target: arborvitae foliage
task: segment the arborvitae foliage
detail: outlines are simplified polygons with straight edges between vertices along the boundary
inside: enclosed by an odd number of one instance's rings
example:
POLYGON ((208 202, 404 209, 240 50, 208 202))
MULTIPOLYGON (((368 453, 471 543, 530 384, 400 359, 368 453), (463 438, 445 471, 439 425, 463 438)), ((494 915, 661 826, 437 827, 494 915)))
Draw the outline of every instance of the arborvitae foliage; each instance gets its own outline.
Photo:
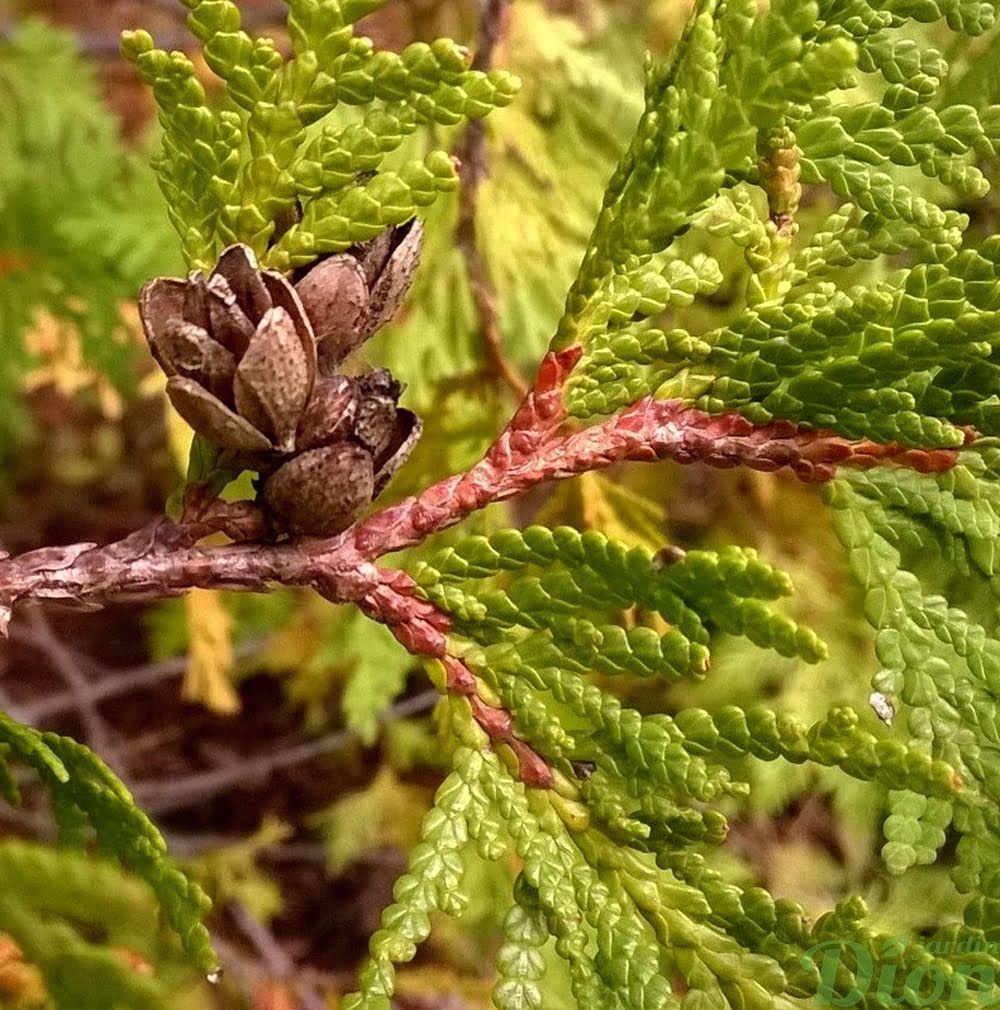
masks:
MULTIPOLYGON (((442 692, 453 761, 383 917, 348 1008, 390 1008, 397 964, 412 960, 437 911, 460 913, 470 842, 487 862, 514 848, 523 866, 504 923, 494 1001, 500 1009, 543 1006, 547 944, 567 963, 580 1008, 764 1008, 813 1004, 821 990, 818 961, 805 952, 826 941, 859 943, 899 970, 893 993, 915 1003, 921 979, 945 978, 952 1005, 975 1005, 991 996, 992 978, 962 975, 962 966, 1000 967, 989 956, 889 942, 856 896, 811 921, 796 902, 727 881, 709 858, 726 836, 725 799, 746 793, 738 759, 823 765, 891 790, 884 856, 892 873, 935 860, 950 825, 959 838, 952 880, 965 899, 963 923, 933 922, 939 941, 1000 939, 1000 785, 996 720, 1000 683, 995 543, 1000 532, 998 354, 1000 240, 963 247, 967 216, 941 202, 975 203, 988 189, 977 161, 997 156, 1000 108, 948 103, 946 57, 913 37, 914 25, 942 21, 959 37, 989 30, 995 8, 980 1, 777 0, 759 11, 751 0, 699 0, 671 57, 647 68, 644 114, 610 184, 551 349, 584 352, 566 385, 566 407, 580 421, 676 399, 679 408, 744 415, 727 430, 854 440, 843 452, 879 469, 840 471, 781 446, 743 459, 765 472, 794 461, 800 476, 820 479, 877 637, 876 714, 839 706, 812 724, 759 705, 644 714, 595 684, 593 674, 686 683, 710 675, 713 639, 720 632, 811 663, 825 656, 822 641, 779 609, 791 581, 745 548, 695 551, 630 549, 597 532, 538 525, 463 538, 411 567, 419 596, 450 617, 446 659, 425 664, 442 692), (729 283, 743 288, 726 320, 707 329, 683 312, 729 283), (806 196, 829 213, 800 230, 806 196), (721 263, 735 246, 747 268, 727 277, 721 263)), ((404 221, 457 183, 454 163, 440 149, 401 163, 384 162, 422 122, 450 125, 508 103, 517 88, 508 74, 470 72, 464 52, 447 41, 379 54, 351 26, 379 0, 290 0, 291 59, 241 31, 237 7, 226 0, 189 0, 190 24, 229 97, 223 110, 210 108, 187 58, 158 50, 143 32, 127 35, 123 48, 156 93, 165 135, 158 172, 189 263, 207 268, 227 243, 245 241, 270 266, 287 271, 404 221), (366 107, 363 116, 337 118, 343 105, 366 107)), ((9 746, 51 780, 62 811, 81 810, 153 884, 166 879, 145 824, 95 762, 74 747, 9 727, 9 746)), ((699 417, 691 448, 719 466, 738 461, 699 417)), ((840 960, 835 992, 846 996, 863 973, 849 953, 840 960)), ((197 907, 190 901, 168 907, 189 931, 197 907)))
MULTIPOLYGON (((206 929, 199 920, 211 904, 198 886, 190 882, 166 857, 166 844, 156 827, 136 806, 130 794, 95 753, 70 738, 20 725, 0 712, 0 789, 5 800, 17 804, 20 794, 9 764, 14 761, 31 769, 49 790, 62 843, 81 848, 93 837, 98 853, 119 859, 151 885, 169 922, 176 929, 195 964, 207 971, 216 965, 206 929)), ((0 926, 23 946, 28 941, 21 930, 32 918, 16 918, 17 902, 26 893, 20 888, 10 893, 11 926, 0 926)), ((9 879, 19 879, 13 872, 9 879)))
POLYGON ((156 925, 156 903, 146 887, 109 863, 69 851, 56 852, 42 845, 9 840, 0 845, 0 869, 6 884, 0 902, 0 930, 16 939, 26 960, 40 969, 44 989, 56 1008, 124 1006, 152 1010, 168 1007, 179 989, 192 982, 194 974, 174 940, 156 925))
POLYGON ((311 262, 320 254, 343 250, 411 217, 457 183, 456 166, 445 152, 436 149, 391 169, 382 164, 422 122, 447 126, 482 117, 511 100, 518 86, 508 73, 469 71, 467 51, 449 40, 409 45, 400 54, 374 50, 371 41, 354 33, 354 21, 382 5, 368 0, 340 4, 314 0, 289 4, 288 28, 293 46, 293 58, 284 61, 271 39, 253 38, 241 30, 239 10, 235 3, 187 0, 189 29, 201 40, 206 63, 224 81, 229 107, 216 111, 209 107, 191 61, 182 54, 159 51, 146 31, 126 33, 122 50, 153 89, 161 112, 165 141, 156 168, 190 266, 211 266, 222 247, 237 241, 250 245, 265 265, 284 270, 311 262), (373 106, 362 118, 348 125, 321 122, 338 106, 373 106))

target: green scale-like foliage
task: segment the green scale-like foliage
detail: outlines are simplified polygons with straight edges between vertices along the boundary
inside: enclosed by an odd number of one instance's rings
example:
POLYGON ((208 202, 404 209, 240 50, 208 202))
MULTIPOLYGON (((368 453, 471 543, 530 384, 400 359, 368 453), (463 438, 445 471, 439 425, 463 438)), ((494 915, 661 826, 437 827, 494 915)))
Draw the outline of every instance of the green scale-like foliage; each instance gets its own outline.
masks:
MULTIPOLYGON (((643 715, 592 683, 590 673, 682 681, 707 675, 712 634, 721 631, 811 662, 824 655, 817 638, 768 604, 791 590, 786 578, 743 549, 659 555, 616 545, 597 533, 535 527, 465 540, 414 570, 421 593, 452 616, 451 650, 476 675, 481 697, 510 711, 516 730, 555 771, 555 784, 546 794, 517 783, 511 752, 482 758, 460 749, 455 764, 477 796, 470 768, 525 864, 499 958, 498 1007, 541 1005, 539 948, 551 937, 569 966, 580 1006, 671 1006, 670 980, 683 980, 681 1006, 772 1006, 818 993, 814 945, 853 939, 906 974, 917 964, 943 973, 959 1006, 979 1000, 976 981, 965 995, 953 986, 963 957, 887 949, 889 937, 870 925, 864 903, 853 898, 810 925, 796 904, 726 882, 699 851, 725 839, 726 817, 708 803, 746 791, 731 766, 740 757, 828 765, 888 788, 884 857, 893 873, 936 860, 950 826, 961 834, 954 883, 972 893, 963 925, 938 928, 939 942, 993 937, 999 905, 995 802, 994 632, 995 449, 983 438, 937 477, 890 469, 846 475, 829 491, 840 536, 867 591, 866 615, 879 632, 877 690, 905 710, 909 743, 844 707, 811 725, 762 708, 643 715), (923 586, 937 559, 961 586, 923 586), (965 610, 947 604, 947 591, 960 592, 965 610)), ((995 155, 998 110, 929 106, 947 66, 938 52, 897 35, 909 16, 979 33, 993 22, 988 5, 879 11, 863 6, 788 3, 754 16, 748 7, 701 5, 672 63, 649 71, 646 114, 610 188, 554 346, 582 343, 586 359, 571 379, 566 403, 579 416, 608 413, 644 395, 676 396, 711 412, 738 408, 758 423, 781 418, 845 435, 929 447, 962 447, 969 430, 995 433, 997 244, 961 249, 967 219, 903 183, 906 168, 943 183, 961 200, 982 197, 986 181, 970 157, 995 155), (696 333, 668 324, 725 282, 717 259, 683 245, 693 235, 732 240, 749 266, 745 298, 721 327, 696 333), (797 243, 777 230, 781 213, 795 213, 799 199, 767 179, 765 159, 776 150, 794 151, 799 184, 825 184, 844 201, 797 243), (837 104, 828 92, 857 85, 860 73, 882 78, 878 100, 837 104), (897 268, 855 287, 847 270, 895 256, 897 268)), ((861 969, 847 956, 840 962, 836 991, 848 993, 861 969)), ((466 712, 463 741, 477 742, 466 712)))
POLYGON ((272 39, 254 38, 241 29, 239 9, 231 0, 184 0, 190 11, 188 26, 201 41, 207 65, 225 83, 226 107, 211 108, 192 62, 183 54, 156 49, 148 32, 126 32, 122 49, 157 97, 164 133, 163 151, 155 166, 190 265, 210 266, 223 247, 237 241, 251 246, 266 265, 284 270, 313 261, 319 254, 339 251, 404 222, 457 184, 456 165, 444 151, 436 150, 388 169, 382 162, 422 123, 450 126, 483 116, 513 99, 518 81, 504 71, 469 71, 467 50, 448 39, 408 45, 400 54, 375 50, 370 40, 354 34, 354 21, 380 7, 385 0, 293 0, 289 5, 288 27, 294 53, 283 59, 272 39), (332 121, 331 112, 375 103, 359 122, 332 121))
MULTIPOLYGON (((465 539, 414 570, 420 592, 452 616, 451 649, 476 675, 483 693, 511 711, 518 731, 556 772, 550 792, 526 789, 499 758, 466 749, 483 741, 466 711, 454 704, 455 729, 464 743, 455 756, 455 774, 466 783, 464 823, 485 858, 497 858, 498 820, 525 864, 506 929, 517 930, 498 954, 497 1007, 538 1006, 539 947, 550 935, 569 968, 580 1007, 654 1007, 674 1005, 668 978, 680 976, 688 988, 688 1005, 768 1006, 779 997, 815 994, 818 974, 802 965, 806 950, 836 933, 808 927, 794 902, 776 902, 760 889, 741 890, 707 868, 699 849, 724 840, 727 817, 706 803, 747 791, 731 772, 732 759, 743 757, 834 766, 857 778, 920 797, 928 823, 951 809, 957 795, 955 771, 944 761, 864 728, 853 710, 837 708, 812 726, 763 708, 683 709, 675 715, 641 715, 589 681, 590 671, 674 680, 706 676, 711 628, 748 636, 755 644, 814 662, 825 654, 815 635, 767 605, 791 591, 788 578, 740 548, 662 557, 637 547, 628 551, 596 532, 531 527, 465 539), (619 612, 632 606, 665 619, 660 629, 621 626, 619 612)), ((363 978, 364 999, 384 998, 370 970, 363 978)), ((373 939, 373 964, 384 963, 385 939, 373 939)), ((886 829, 890 843, 905 831, 899 819, 886 829)), ((872 931, 871 944, 885 940, 872 931)))
POLYGON ((977 891, 966 908, 966 922, 996 936, 995 902, 1000 895, 1000 852, 997 845, 996 801, 1000 787, 1000 738, 997 734, 998 692, 1000 688, 1000 647, 997 642, 995 601, 998 590, 995 549, 1000 502, 997 497, 997 446, 986 438, 962 453, 959 465, 947 474, 916 480, 905 474, 891 488, 879 472, 841 478, 829 491, 841 537, 850 551, 852 566, 865 588, 866 616, 879 631, 875 644, 882 667, 872 684, 905 713, 911 740, 928 754, 950 761, 963 777, 962 801, 944 808, 922 806, 923 798, 904 793, 894 797, 887 829, 887 857, 895 870, 931 860, 950 821, 961 834, 953 877, 961 892, 977 891))
POLYGON ((26 21, 0 43, 0 265, 0 461, 6 461, 28 428, 20 394, 25 373, 35 364, 24 337, 46 314, 76 331, 84 359, 124 391, 133 387, 139 348, 125 330, 121 310, 150 275, 175 271, 181 262, 153 175, 141 153, 125 149, 119 138, 119 124, 103 102, 93 68, 85 63, 66 34, 40 22, 26 21))
POLYGON ((0 789, 7 802, 19 803, 19 793, 10 769, 10 761, 29 767, 49 790, 62 841, 69 846, 83 846, 91 833, 101 854, 121 861, 151 886, 170 924, 175 928, 193 962, 205 971, 212 970, 217 962, 202 920, 210 904, 207 896, 169 861, 163 836, 137 806, 126 788, 96 754, 70 738, 20 725, 0 712, 0 789))
POLYGON ((556 343, 582 342, 587 358, 571 381, 567 403, 581 417, 614 411, 644 395, 679 396, 707 410, 739 409, 757 423, 781 418, 860 437, 925 446, 960 446, 962 424, 992 435, 998 423, 994 408, 996 311, 1000 303, 995 244, 961 252, 966 216, 922 195, 928 177, 941 181, 962 201, 981 197, 989 187, 971 157, 993 158, 1000 135, 1000 106, 933 108, 929 103, 948 68, 941 54, 898 35, 908 16, 927 22, 945 16, 953 29, 977 34, 993 22, 991 5, 939 11, 932 4, 883 10, 835 4, 828 16, 814 3, 775 3, 757 17, 738 3, 714 14, 706 4, 672 64, 650 72, 646 110, 631 148, 612 183, 583 268, 571 294, 556 343), (685 241, 701 233, 737 243, 750 265, 745 301, 722 326, 705 331, 656 327, 655 321, 718 289, 723 279, 713 259, 685 254, 685 241), (794 212, 799 196, 774 184, 767 163, 776 150, 792 154, 797 185, 825 183, 844 201, 794 252, 790 237, 761 215, 753 192, 760 186, 774 213, 794 212), (843 284, 843 268, 887 254, 904 254, 919 261, 858 288, 843 284), (860 85, 874 96, 866 102, 840 100, 837 93, 860 85))
POLYGON ((0 931, 16 941, 27 959, 39 969, 52 1006, 60 1010, 78 1010, 82 1007, 104 1010, 125 1006, 143 1010, 167 1010, 179 986, 190 984, 192 972, 174 943, 157 928, 156 901, 146 887, 111 864, 71 850, 55 851, 45 846, 7 839, 0 846, 0 875, 6 884, 0 897, 0 931), (141 957, 150 971, 138 972, 125 957, 126 950, 134 960, 141 957))

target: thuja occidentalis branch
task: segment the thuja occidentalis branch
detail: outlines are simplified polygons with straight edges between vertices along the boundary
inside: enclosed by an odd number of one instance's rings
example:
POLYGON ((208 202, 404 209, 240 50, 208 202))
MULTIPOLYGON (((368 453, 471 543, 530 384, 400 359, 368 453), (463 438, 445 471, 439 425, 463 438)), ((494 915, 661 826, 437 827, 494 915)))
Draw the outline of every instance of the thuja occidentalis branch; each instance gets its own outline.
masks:
POLYGON ((512 498, 543 482, 561 479, 626 461, 671 460, 729 468, 741 465, 767 472, 787 469, 804 481, 828 481, 842 464, 866 467, 890 461, 925 472, 945 472, 958 462, 956 449, 918 449, 846 439, 825 430, 805 430, 783 420, 758 427, 735 412, 712 416, 677 401, 644 398, 601 422, 579 430, 567 430, 563 383, 582 355, 579 346, 546 355, 534 384, 507 426, 479 463, 369 517, 333 538, 300 540, 281 544, 245 543, 206 547, 198 541, 221 527, 208 508, 202 517, 178 523, 162 519, 111 545, 80 544, 45 548, 0 561, 0 634, 5 634, 15 604, 22 600, 59 599, 95 608, 119 599, 158 599, 201 588, 265 592, 272 584, 311 587, 333 603, 355 602, 370 618, 385 623, 409 652, 443 662, 449 690, 470 697, 475 719, 493 739, 510 743, 521 760, 524 780, 545 785, 545 763, 513 736, 508 713, 488 706, 475 695, 475 677, 448 653, 449 615, 416 595, 414 582, 404 571, 377 566, 379 556, 415 545, 492 503, 512 498))

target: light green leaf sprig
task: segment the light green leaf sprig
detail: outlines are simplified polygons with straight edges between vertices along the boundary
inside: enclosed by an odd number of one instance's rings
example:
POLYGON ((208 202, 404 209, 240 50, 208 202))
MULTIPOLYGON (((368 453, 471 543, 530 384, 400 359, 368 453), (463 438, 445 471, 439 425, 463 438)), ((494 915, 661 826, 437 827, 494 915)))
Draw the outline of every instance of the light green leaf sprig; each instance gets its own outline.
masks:
MULTIPOLYGON (((176 930, 193 962, 207 973, 219 964, 203 921, 211 903, 199 887, 183 875, 166 856, 166 842, 149 818, 137 807, 130 793, 95 753, 70 738, 18 724, 4 713, 0 713, 0 757, 5 768, 11 760, 31 768, 50 792, 61 837, 67 845, 83 845, 88 827, 93 831, 100 854, 117 859, 151 886, 172 927, 176 930)), ((0 777, 6 800, 18 799, 10 774, 0 777)))
POLYGON ((381 163, 420 122, 450 126, 481 117, 511 101, 520 83, 503 70, 472 71, 466 49, 447 39, 409 45, 399 54, 374 50, 370 40, 354 35, 353 22, 382 4, 301 0, 288 4, 293 56, 284 59, 270 39, 252 37, 240 27, 239 7, 230 0, 187 0, 189 29, 202 43, 206 63, 224 84, 226 107, 213 110, 187 56, 157 50, 148 32, 125 32, 121 49, 155 93, 164 132, 163 151, 155 165, 190 266, 209 267, 224 246, 241 241, 251 247, 265 265, 285 271, 370 238, 388 226, 403 223, 457 184, 457 166, 441 149, 389 169, 381 163), (333 117, 344 107, 375 104, 360 124, 333 117))

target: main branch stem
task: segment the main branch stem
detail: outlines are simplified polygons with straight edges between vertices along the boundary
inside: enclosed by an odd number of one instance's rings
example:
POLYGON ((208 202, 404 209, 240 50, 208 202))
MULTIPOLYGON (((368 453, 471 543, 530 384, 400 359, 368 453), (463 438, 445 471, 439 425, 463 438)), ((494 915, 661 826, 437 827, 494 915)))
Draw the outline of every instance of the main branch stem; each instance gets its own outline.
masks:
POLYGON ((803 431, 784 421, 757 427, 738 414, 708 415, 676 401, 645 398, 603 421, 581 430, 565 431, 562 392, 565 377, 579 358, 579 348, 547 354, 534 386, 511 421, 480 462, 466 472, 438 481, 423 492, 378 512, 335 538, 279 544, 236 544, 206 548, 197 542, 209 532, 197 523, 177 524, 162 520, 104 548, 91 544, 45 548, 0 562, 0 632, 5 631, 14 604, 25 599, 62 599, 96 607, 115 599, 153 599, 176 595, 194 587, 264 592, 273 584, 312 587, 334 602, 356 602, 370 616, 388 624, 412 652, 443 656, 447 617, 413 595, 413 584, 403 572, 376 566, 378 557, 419 543, 487 505, 515 496, 540 483, 564 478, 626 460, 696 462, 727 468, 743 465, 766 472, 788 468, 803 480, 829 480, 838 465, 896 462, 925 471, 942 471, 956 464, 954 449, 920 450, 866 442, 852 442, 825 431, 803 431))

